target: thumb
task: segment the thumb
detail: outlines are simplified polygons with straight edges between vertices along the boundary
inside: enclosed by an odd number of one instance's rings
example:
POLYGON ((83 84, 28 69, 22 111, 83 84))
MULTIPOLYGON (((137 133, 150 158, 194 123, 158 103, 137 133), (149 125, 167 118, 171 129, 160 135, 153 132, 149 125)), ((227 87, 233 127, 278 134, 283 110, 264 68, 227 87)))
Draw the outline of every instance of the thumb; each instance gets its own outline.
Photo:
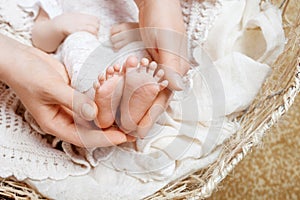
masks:
POLYGON ((75 90, 68 85, 64 83, 61 83, 63 84, 57 86, 54 93, 57 103, 62 105, 66 107, 74 112, 84 119, 90 121, 96 118, 96 117, 98 110, 96 105, 94 101, 90 99, 87 95, 81 93, 75 90))

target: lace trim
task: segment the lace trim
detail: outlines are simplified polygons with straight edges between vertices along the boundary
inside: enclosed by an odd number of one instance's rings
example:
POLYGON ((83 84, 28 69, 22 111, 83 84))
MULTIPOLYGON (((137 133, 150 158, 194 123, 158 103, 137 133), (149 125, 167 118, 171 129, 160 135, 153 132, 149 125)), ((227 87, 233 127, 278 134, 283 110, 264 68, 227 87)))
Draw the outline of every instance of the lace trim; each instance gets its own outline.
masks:
MULTIPOLYGON (((4 84, 0 82, 0 161, 1 165, 0 170, 0 176, 5 177, 14 176, 21 181, 26 178, 30 178, 39 180, 49 178, 57 180, 62 179, 70 175, 82 175, 87 173, 91 170, 91 165, 97 165, 99 160, 92 162, 90 157, 100 157, 105 160, 106 156, 98 156, 101 155, 106 155, 107 152, 94 152, 97 156, 88 154, 85 150, 75 148, 71 145, 66 143, 62 143, 63 152, 52 147, 52 144, 58 144, 56 140, 49 142, 47 136, 43 136, 41 131, 28 112, 24 114, 24 109, 15 93, 4 84)), ((4 0, 0 0, 0 33, 13 38, 27 45, 31 45, 31 28, 33 24, 34 17, 24 11, 16 5, 16 1, 4 0)), ((186 23, 188 35, 192 43, 199 41, 204 41, 215 17, 215 13, 211 18, 210 12, 216 13, 216 1, 209 2, 201 7, 203 1, 187 0, 183 0, 182 2, 185 23, 186 23), (195 32, 196 28, 201 31, 195 32), (205 11, 200 9, 207 9, 205 11)))
POLYGON ((34 20, 33 22, 34 18, 27 13, 23 12, 21 8, 17 6, 16 2, 14 1, 4 0, 0 0, 0 33, 7 36, 19 41, 20 42, 27 45, 32 46, 31 39, 31 30, 34 20))
POLYGON ((213 25, 215 20, 219 13, 222 6, 221 0, 209 0, 205 1, 197 0, 181 0, 182 12, 184 21, 186 25, 187 32, 187 36, 189 40, 188 46, 189 52, 189 56, 194 63, 195 61, 193 55, 194 48, 200 45, 200 47, 207 38, 210 29, 213 25))
POLYGON ((20 112, 19 106, 21 105, 19 100, 15 93, 4 84, 0 82, 0 160, 1 165, 0 170, 0 177, 8 177, 13 175, 18 179, 22 180, 28 177, 34 179, 44 179, 48 178, 57 179, 63 179, 70 175, 80 175, 88 173, 90 169, 90 165, 83 165, 75 164, 70 157, 69 157, 63 152, 51 147, 45 138, 36 131, 30 127, 28 123, 24 122, 23 116, 16 114, 17 111, 20 112))
POLYGON ((58 0, 17 0, 17 4, 25 11, 30 13, 34 19, 35 18, 36 18, 39 12, 40 8, 41 7, 48 15, 50 19, 52 19, 57 16, 63 13, 62 4, 62 2, 58 0))

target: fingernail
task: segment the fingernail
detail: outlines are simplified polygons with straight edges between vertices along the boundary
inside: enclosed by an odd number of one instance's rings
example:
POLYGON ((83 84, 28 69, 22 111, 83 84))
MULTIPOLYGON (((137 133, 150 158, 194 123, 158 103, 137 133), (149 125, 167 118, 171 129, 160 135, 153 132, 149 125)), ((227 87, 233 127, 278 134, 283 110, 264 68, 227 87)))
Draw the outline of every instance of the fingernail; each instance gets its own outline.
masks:
POLYGON ((164 68, 165 74, 165 79, 168 80, 168 88, 170 88, 172 90, 180 91, 184 89, 185 87, 184 80, 183 82, 183 77, 178 73, 171 69, 167 68, 165 70, 164 68))
POLYGON ((177 88, 183 90, 184 88, 184 84, 182 76, 181 77, 178 73, 174 73, 174 74, 170 76, 174 76, 175 83, 177 88))
POLYGON ((144 139, 147 135, 148 131, 152 128, 149 126, 145 127, 139 127, 137 133, 138 131, 138 137, 142 139, 144 139))
POLYGON ((96 114, 95 110, 90 104, 86 103, 84 105, 83 103, 82 109, 81 109, 83 117, 87 120, 93 120, 95 118, 96 114))
POLYGON ((131 135, 126 135, 127 141, 128 142, 135 142, 136 141, 136 137, 130 136, 131 135))

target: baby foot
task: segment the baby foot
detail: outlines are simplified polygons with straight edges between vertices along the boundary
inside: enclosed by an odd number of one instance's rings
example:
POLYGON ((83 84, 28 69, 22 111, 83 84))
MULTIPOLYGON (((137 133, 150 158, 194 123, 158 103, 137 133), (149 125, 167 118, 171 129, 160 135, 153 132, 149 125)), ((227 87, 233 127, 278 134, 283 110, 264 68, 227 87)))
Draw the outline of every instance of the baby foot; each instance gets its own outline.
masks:
POLYGON ((99 76, 98 81, 94 83, 95 95, 95 102, 98 108, 98 113, 97 118, 95 122, 100 128, 107 128, 113 125, 115 118, 117 109, 120 103, 121 98, 124 85, 124 80, 123 73, 120 69, 120 65, 114 65, 113 67, 109 67, 106 71, 106 75, 99 76))
POLYGON ((138 63, 137 59, 134 57, 129 57, 125 64, 125 70, 126 70, 124 90, 123 91, 123 95, 120 106, 121 118, 120 117, 121 129, 125 132, 131 132, 137 129, 137 125, 142 118, 150 107, 160 91, 164 89, 168 84, 168 80, 160 81, 164 74, 163 70, 160 70, 154 75, 157 65, 154 61, 149 64, 149 60, 145 58, 142 59, 139 67, 137 67, 138 63))
POLYGON ((141 41, 141 37, 139 31, 139 24, 137 23, 120 23, 122 24, 117 24, 112 27, 111 32, 111 41, 114 49, 117 50, 118 50, 130 43, 136 41, 141 41))

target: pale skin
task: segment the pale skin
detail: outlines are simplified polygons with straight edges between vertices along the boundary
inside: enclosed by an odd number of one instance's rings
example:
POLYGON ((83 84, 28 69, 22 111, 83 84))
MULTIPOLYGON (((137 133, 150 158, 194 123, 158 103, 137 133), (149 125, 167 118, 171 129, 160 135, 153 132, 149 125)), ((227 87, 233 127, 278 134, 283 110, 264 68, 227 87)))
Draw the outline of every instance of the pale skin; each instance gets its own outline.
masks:
POLYGON ((189 64, 187 61, 187 48, 186 31, 183 19, 181 6, 179 0, 135 0, 140 12, 139 13, 139 24, 133 23, 125 23, 114 26, 111 31, 112 35, 111 40, 115 49, 120 49, 128 43, 134 40, 143 40, 147 47, 149 52, 154 60, 159 63, 159 68, 164 70, 165 78, 169 83, 167 88, 160 92, 149 109, 139 123, 135 133, 141 137, 145 137, 158 118, 166 109, 172 96, 172 90, 181 90, 184 88, 181 77, 185 75, 189 69, 189 64), (176 41, 181 41, 179 46, 173 46, 171 39, 171 44, 167 42, 169 38, 171 38, 176 41), (130 37, 124 37, 124 35, 128 36, 128 34, 122 34, 132 29, 136 29, 139 28, 139 35, 135 32, 129 32, 130 37), (166 31, 155 31, 160 30, 168 30, 166 31))
POLYGON ((35 23, 32 30, 32 39, 33 45, 46 52, 50 53, 55 52, 58 47, 67 36, 73 33, 80 31, 86 31, 96 36, 98 33, 100 22, 98 18, 94 16, 78 13, 66 13, 58 16, 51 20, 49 18, 46 12, 42 9, 40 9, 39 14, 36 19, 35 23))
MULTIPOLYGON (((98 114, 95 122, 97 126, 103 129, 110 128, 116 120, 116 114, 118 107, 121 114, 120 119, 116 122, 123 132, 130 133, 137 130, 137 125, 151 106, 160 91, 164 89, 168 85, 168 81, 161 81, 165 72, 161 69, 156 73, 157 64, 154 62, 149 63, 149 60, 145 58, 139 63, 135 57, 129 57, 123 66, 116 65, 107 68, 105 75, 100 75, 98 81, 94 83, 95 95, 95 102, 98 108, 98 114)), ((56 50, 58 46, 68 35, 78 31, 87 31, 97 36, 99 25, 95 26, 98 22, 95 17, 78 13, 65 13, 50 20, 45 11, 41 10, 33 28, 32 35, 33 44, 37 47, 47 52, 52 52, 56 50), (94 29, 90 28, 95 25, 94 29)), ((122 31, 128 30, 134 27, 128 26, 122 31)), ((137 26, 133 24, 127 24, 131 25, 137 26)))
MULTIPOLYGON (((36 49, 25 46, 7 37, 0 35, 0 80, 8 84, 16 93, 29 111, 37 121, 41 128, 46 132, 73 144, 80 146, 99 147, 104 146, 115 145, 129 141, 131 139, 120 131, 116 130, 95 131, 85 130, 86 136, 90 139, 90 143, 83 144, 78 135, 72 116, 67 113, 75 113, 87 120, 91 120, 96 117, 97 107, 94 102, 84 95, 78 93, 76 106, 72 104, 73 95, 75 91, 68 85, 69 81, 62 65, 58 62, 48 55, 36 49), (30 100, 26 97, 31 96, 30 100), (69 112, 65 112, 67 109, 69 112)), ((140 122, 138 129, 143 129, 145 134, 152 126, 152 125, 168 104, 168 100, 171 95, 171 91, 167 89, 160 93, 153 103, 153 106, 149 109, 144 117, 140 122)), ((164 26, 172 28, 173 16, 167 16, 164 21, 164 26)), ((158 23, 161 27, 160 17, 156 15, 150 15, 150 19, 158 23)), ((155 10, 151 10, 152 7, 143 8, 144 11, 155 12, 155 10)), ((160 55, 153 51, 152 56, 156 57, 160 55)), ((150 26, 147 21, 142 25, 145 27, 150 26)), ((148 1, 155 4, 159 1, 148 1)), ((173 63, 179 67, 179 63, 173 63)), ((144 16, 141 14, 140 19, 144 16)))
MULTIPOLYGON (((168 23, 174 21, 174 17, 171 13, 165 12, 160 12, 164 14, 164 21, 157 20, 158 16, 156 11, 151 9, 151 8, 159 6, 163 7, 164 6, 158 5, 158 1, 148 1, 150 6, 142 6, 143 1, 136 1, 139 7, 141 12, 144 12, 144 14, 139 16, 141 22, 139 26, 143 28, 144 27, 166 27, 172 30, 179 32, 185 33, 184 25, 182 20, 180 19, 178 24, 168 23), (149 20, 145 20, 146 17, 149 20)), ((160 92, 154 101, 150 109, 147 110, 143 118, 139 121, 139 125, 137 128, 138 135, 142 137, 146 135, 149 130, 160 114, 164 111, 168 104, 170 98, 172 94, 171 90, 166 89, 160 92)), ((188 65, 182 65, 183 61, 166 52, 157 50, 149 49, 152 56, 155 60, 160 60, 163 65, 167 62, 170 61, 175 68, 179 69, 179 74, 184 75, 188 69, 188 67, 183 67, 181 70, 180 67, 188 65)), ((155 34, 149 36, 142 32, 142 39, 148 42, 152 40, 153 44, 158 46, 161 41, 157 39, 155 34)), ((169 4, 171 1, 165 0, 159 2, 169 4)), ((176 16, 180 17, 181 10, 177 9, 178 12, 176 16)), ((178 4, 173 4, 178 8, 181 6, 178 4)), ((58 40, 57 44, 61 42, 61 36, 58 40)), ((135 28, 136 28, 136 25, 130 25, 135 28)), ((119 45, 122 46, 123 44, 119 45)))
MULTIPOLYGON (((135 0, 140 12, 139 13, 139 28, 156 28, 174 31, 175 38, 182 36, 183 43, 182 48, 178 48, 178 52, 176 49, 174 54, 164 50, 164 42, 160 39, 164 36, 161 36, 154 31, 141 31, 140 34, 142 39, 146 45, 154 48, 149 48, 148 50, 154 60, 158 62, 166 70, 166 66, 171 66, 165 72, 165 79, 169 81, 169 86, 158 94, 151 107, 146 113, 139 123, 137 130, 137 134, 141 137, 145 137, 158 118, 166 109, 172 96, 172 90, 181 90, 182 86, 181 79, 175 76, 179 75, 182 76, 186 74, 189 69, 189 65, 185 58, 186 56, 181 57, 177 55, 187 55, 187 48, 185 42, 185 36, 186 32, 179 0, 135 0)), ((123 26, 125 25, 121 25, 111 32, 119 33, 123 26)))
POLYGON ((154 73, 158 65, 154 62, 149 63, 149 59, 143 58, 139 64, 135 56, 130 56, 125 63, 122 70, 121 70, 119 65, 114 65, 113 67, 109 67, 106 71, 106 75, 100 75, 98 81, 93 85, 96 92, 95 101, 98 106, 99 110, 97 124, 101 127, 105 126, 110 127, 115 120, 115 117, 118 107, 120 111, 120 117, 116 123, 124 132, 129 133, 136 130, 139 122, 143 117, 145 113, 151 106, 158 93, 166 87, 168 83, 166 80, 162 81, 163 75, 163 71, 161 70, 156 73, 154 73))
POLYGON ((116 128, 112 128, 104 130, 91 130, 83 127, 80 129, 84 131, 84 143, 77 130, 77 127, 70 113, 74 113, 87 120, 91 120, 96 117, 97 107, 95 103, 86 96, 75 91, 68 85, 69 81, 64 71, 58 71, 54 69, 65 69, 60 63, 45 53, 37 49, 26 46, 0 34, 0 80, 4 82, 14 90, 24 105, 36 120, 44 132, 54 135, 63 140, 82 147, 102 147, 115 145, 134 140, 132 137, 126 135, 121 131, 116 128), (76 104, 73 106, 73 98, 76 94, 76 104))
POLYGON ((187 44, 186 31, 183 19, 182 10, 179 0, 162 0, 158 1, 154 0, 135 0, 140 12, 139 13, 139 25, 141 29, 141 36, 147 47, 153 47, 149 50, 155 61, 157 61, 165 72, 165 77, 169 82, 169 88, 172 90, 182 90, 183 88, 181 77, 186 74, 189 69, 189 65, 187 61, 187 44))

